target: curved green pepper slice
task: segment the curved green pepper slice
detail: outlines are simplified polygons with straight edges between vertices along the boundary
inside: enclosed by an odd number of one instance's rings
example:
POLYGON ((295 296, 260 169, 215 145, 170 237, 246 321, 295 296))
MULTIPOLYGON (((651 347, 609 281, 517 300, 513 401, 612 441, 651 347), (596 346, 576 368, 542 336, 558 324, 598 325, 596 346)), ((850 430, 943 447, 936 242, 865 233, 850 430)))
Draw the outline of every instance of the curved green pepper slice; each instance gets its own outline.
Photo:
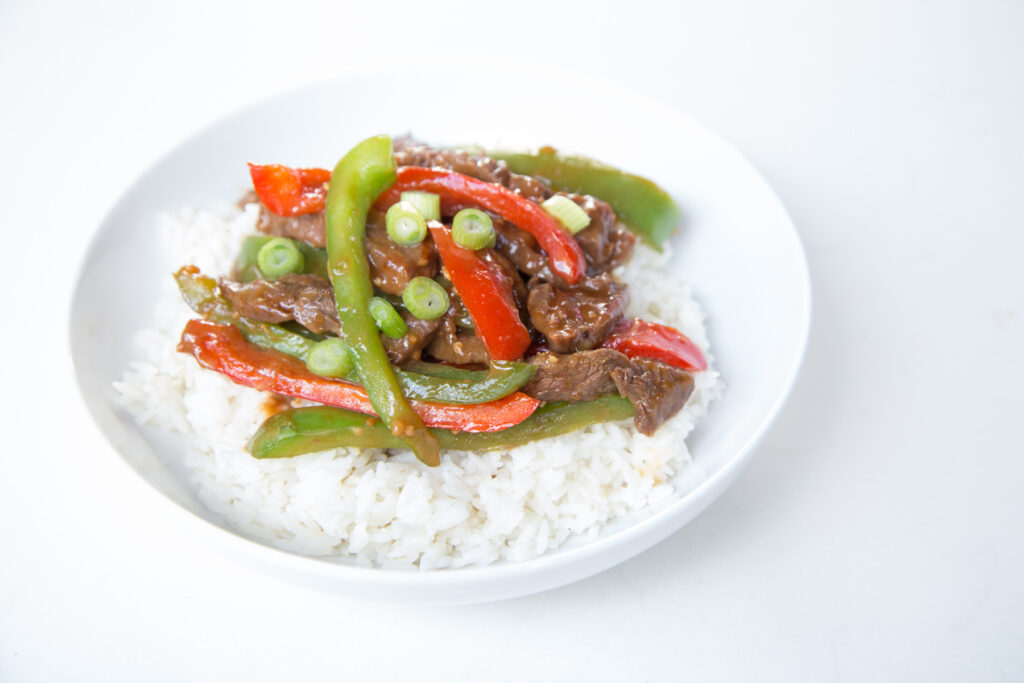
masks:
MULTIPOLYGON (((279 412, 266 420, 250 440, 248 447, 251 454, 260 459, 290 457, 337 447, 380 448, 408 448, 378 421, 365 415, 344 409, 324 406, 315 406, 279 412)), ((595 423, 621 420, 634 416, 634 409, 628 399, 617 396, 607 396, 590 401, 575 403, 550 403, 540 407, 523 422, 501 431, 473 433, 434 429, 429 430, 443 448, 455 450, 489 450, 510 448, 534 441, 575 431, 595 423)))
POLYGON ((569 192, 592 195, 610 204, 620 219, 649 245, 660 251, 663 243, 676 230, 681 218, 680 208, 668 194, 652 181, 585 157, 559 154, 553 147, 543 147, 534 153, 519 153, 502 151, 488 152, 489 157, 505 161, 512 171, 519 174, 538 176, 548 181, 553 189, 569 192))

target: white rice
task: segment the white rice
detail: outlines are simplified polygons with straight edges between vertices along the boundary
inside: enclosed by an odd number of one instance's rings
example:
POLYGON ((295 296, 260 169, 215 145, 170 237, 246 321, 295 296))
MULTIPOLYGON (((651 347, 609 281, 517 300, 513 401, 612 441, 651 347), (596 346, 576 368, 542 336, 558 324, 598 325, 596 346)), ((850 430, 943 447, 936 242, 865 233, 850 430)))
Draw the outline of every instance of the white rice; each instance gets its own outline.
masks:
MULTIPOLYGON (((631 421, 593 425, 583 430, 501 452, 444 452, 439 468, 424 467, 408 452, 338 449, 287 459, 260 461, 247 454, 246 443, 266 415, 261 407, 270 395, 236 385, 217 373, 200 368, 191 356, 174 351, 182 328, 191 315, 169 278, 153 327, 136 335, 146 361, 133 363, 117 387, 124 404, 141 423, 191 435, 184 463, 201 500, 246 536, 303 555, 355 557, 358 564, 425 570, 531 559, 577 536, 592 539, 607 522, 650 506, 672 494, 671 478, 691 459, 684 440, 722 388, 713 369, 695 374, 695 391, 683 410, 648 437, 638 434, 631 421)), ((631 262, 617 273, 630 285, 629 315, 672 325, 692 339, 710 358, 701 310, 687 288, 663 270, 670 256, 638 245, 631 262)), ((188 210, 162 220, 169 270, 192 262, 208 274, 228 272, 242 237, 253 232, 258 210, 253 205, 228 220, 209 213, 188 210)))

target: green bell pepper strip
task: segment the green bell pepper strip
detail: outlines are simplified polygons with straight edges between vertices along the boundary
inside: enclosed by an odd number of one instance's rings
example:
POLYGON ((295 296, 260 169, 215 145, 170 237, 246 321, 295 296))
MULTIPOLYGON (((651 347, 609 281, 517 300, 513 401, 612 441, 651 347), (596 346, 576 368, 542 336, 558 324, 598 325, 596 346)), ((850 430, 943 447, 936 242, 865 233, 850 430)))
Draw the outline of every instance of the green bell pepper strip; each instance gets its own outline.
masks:
POLYGON ((360 142, 337 163, 332 174, 326 200, 325 212, 328 271, 333 287, 343 337, 350 348, 359 378, 366 390, 373 408, 395 436, 403 441, 425 465, 436 466, 440 463, 438 440, 427 429, 420 417, 407 402, 368 310, 368 303, 374 295, 364 246, 367 215, 370 207, 382 193, 395 183, 396 171, 391 139, 386 136, 376 136, 360 142))
MULTIPOLYGON (((464 370, 440 364, 414 360, 403 369, 396 369, 396 374, 406 396, 413 399, 437 403, 470 404, 487 403, 511 394, 527 383, 536 371, 536 365, 520 362, 493 362, 488 370, 464 370)), ((173 275, 184 300, 197 313, 214 322, 233 325, 240 330, 247 341, 261 347, 273 349, 303 360, 316 341, 276 324, 257 321, 241 316, 233 310, 229 301, 220 294, 215 279, 202 275, 194 266, 184 266, 173 275)), ((344 379, 354 383, 359 383, 353 373, 344 379)))
POLYGON ((538 176, 549 181, 553 189, 575 193, 592 195, 610 204, 620 219, 649 245, 660 251, 665 240, 676 230, 681 218, 681 211, 672 198, 661 188, 650 180, 585 157, 559 154, 553 147, 543 147, 534 153, 521 153, 501 151, 488 152, 489 157, 505 161, 511 170, 518 174, 538 176))
MULTIPOLYGON (((337 447, 380 448, 402 448, 407 446, 378 421, 356 412, 327 406, 316 406, 283 411, 271 416, 262 424, 249 442, 248 449, 253 456, 260 459, 290 457, 337 447)), ((595 423, 622 420, 634 416, 634 409, 629 400, 618 396, 607 396, 590 401, 575 403, 550 403, 539 408, 523 422, 501 431, 472 433, 430 428, 442 448, 457 450, 489 450, 510 448, 534 441, 575 431, 595 423)))
MULTIPOLYGON (((244 240, 234 267, 235 279, 241 282, 246 283, 256 279, 262 279, 263 275, 257 265, 257 255, 262 247, 274 237, 272 236, 250 236, 244 240)), ((326 250, 312 246, 304 242, 296 240, 296 244, 303 256, 304 262, 303 273, 317 275, 327 278, 327 257, 326 250)))

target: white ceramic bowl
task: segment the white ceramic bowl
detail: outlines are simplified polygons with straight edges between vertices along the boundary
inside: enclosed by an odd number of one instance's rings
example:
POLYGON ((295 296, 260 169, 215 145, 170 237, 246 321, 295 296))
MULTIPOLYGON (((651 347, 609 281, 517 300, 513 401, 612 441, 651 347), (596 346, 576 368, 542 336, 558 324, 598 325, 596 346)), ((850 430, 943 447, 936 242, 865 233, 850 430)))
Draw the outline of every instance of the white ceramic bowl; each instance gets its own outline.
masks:
POLYGON ((625 561, 667 537, 697 515, 736 478, 781 407, 797 374, 809 329, 810 284, 803 248, 787 213, 767 183, 734 148, 671 109, 620 88, 571 73, 562 78, 527 79, 513 67, 485 67, 459 67, 446 81, 447 97, 438 97, 432 70, 372 73, 306 87, 257 103, 201 131, 161 159, 130 188, 101 225, 84 260, 72 308, 71 335, 73 357, 80 388, 92 414, 121 457, 171 505, 164 505, 187 530, 267 573, 324 590, 386 599, 431 602, 477 602, 523 595, 570 583, 625 561), (236 201, 247 180, 245 162, 254 160, 330 167, 352 144, 372 134, 409 132, 436 144, 475 143, 506 147, 550 145, 584 154, 655 179, 675 197, 685 213, 682 229, 674 238, 674 266, 705 308, 712 350, 727 390, 688 441, 695 460, 675 478, 676 495, 656 508, 607 526, 595 541, 572 542, 532 561, 428 572, 360 568, 349 563, 297 556, 242 538, 198 501, 181 465, 182 439, 139 427, 117 404, 112 386, 138 352, 129 343, 134 331, 148 326, 160 279, 168 277, 155 236, 158 216, 186 206, 218 210, 236 201), (459 83, 483 93, 467 108, 454 96, 459 83), (487 96, 488 82, 511 84, 525 97, 506 101, 507 85, 487 96), (567 98, 559 83, 571 82, 578 89, 567 98))

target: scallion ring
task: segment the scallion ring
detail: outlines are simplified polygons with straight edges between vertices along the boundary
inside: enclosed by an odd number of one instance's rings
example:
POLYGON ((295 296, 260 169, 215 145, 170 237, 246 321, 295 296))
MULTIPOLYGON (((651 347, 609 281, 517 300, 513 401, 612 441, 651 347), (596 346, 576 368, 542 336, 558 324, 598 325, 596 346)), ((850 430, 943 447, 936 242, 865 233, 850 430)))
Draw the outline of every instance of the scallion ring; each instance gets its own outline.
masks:
POLYGON ((396 339, 403 337, 408 333, 408 328, 405 322, 389 301, 380 297, 372 297, 368 303, 368 312, 380 330, 389 337, 396 339))
POLYGON ((572 234, 576 234, 588 226, 590 222, 590 217, 583 208, 567 197, 562 195, 554 195, 541 203, 542 208, 556 219, 572 234))
POLYGON ((259 270, 266 278, 275 279, 290 273, 300 273, 304 267, 304 258, 298 246, 293 240, 282 237, 275 237, 262 246, 257 254, 257 266, 259 270))
POLYGON ((400 201, 390 207, 386 214, 386 230, 390 239, 401 246, 412 246, 421 243, 426 236, 427 232, 426 221, 423 215, 412 202, 400 201))
POLYGON ((407 202, 415 206, 425 220, 440 220, 441 216, 440 209, 440 196, 434 193, 419 191, 407 191, 401 193, 400 198, 402 202, 407 202))
POLYGON ((343 377, 349 374, 353 368, 353 362, 348 348, 340 338, 331 337, 312 345, 305 357, 306 367, 315 374, 327 377, 343 377))
POLYGON ((447 293, 443 287, 432 279, 422 276, 417 276, 411 280, 402 293, 402 301, 408 311, 413 315, 422 320, 434 320, 440 318, 449 310, 449 299, 447 293))
POLYGON ((452 237, 457 244, 463 247, 474 250, 494 246, 495 242, 495 236, 492 218, 486 213, 477 209, 468 208, 460 210, 455 216, 452 225, 452 237))

